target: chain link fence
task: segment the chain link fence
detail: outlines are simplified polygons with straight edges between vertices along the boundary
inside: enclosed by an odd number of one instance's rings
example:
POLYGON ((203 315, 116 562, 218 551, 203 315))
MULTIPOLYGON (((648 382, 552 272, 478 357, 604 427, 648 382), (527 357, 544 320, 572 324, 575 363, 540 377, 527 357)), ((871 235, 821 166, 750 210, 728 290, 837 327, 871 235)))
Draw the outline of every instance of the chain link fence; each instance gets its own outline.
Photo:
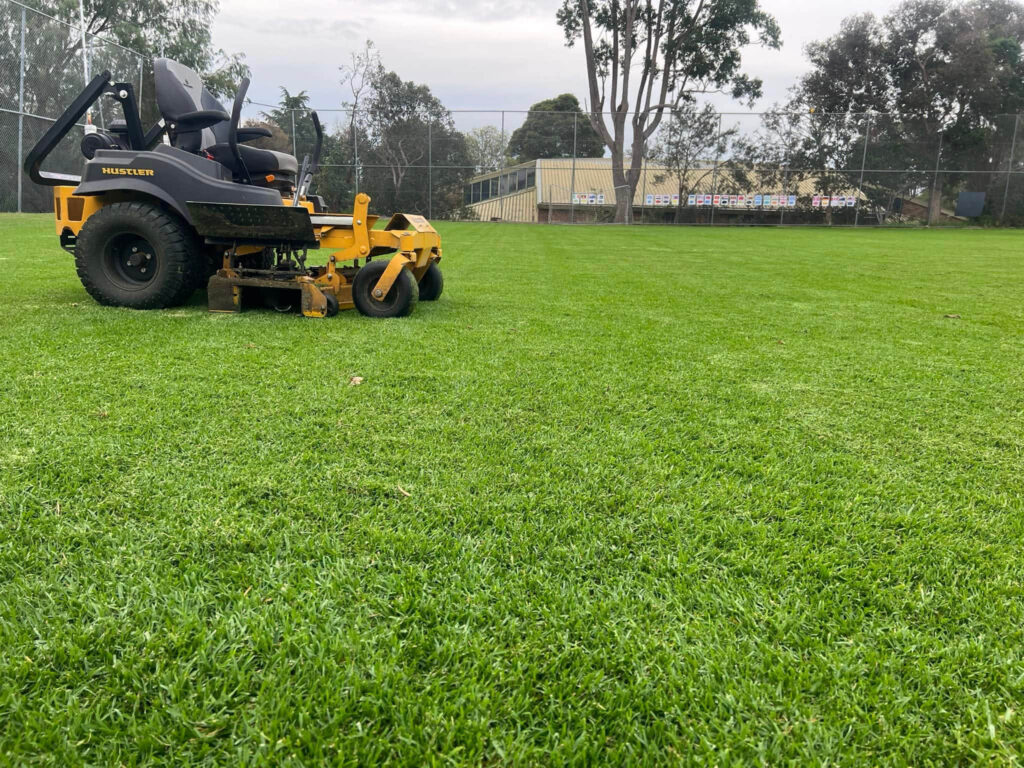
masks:
MULTIPOLYGON (((638 224, 777 225, 1024 225, 1024 135, 1020 115, 1000 116, 963 130, 886 114, 823 114, 810 112, 704 113, 691 109, 666 114, 634 165, 628 157, 624 175, 617 172, 582 114, 507 110, 448 112, 442 115, 403 114, 383 122, 378 115, 331 108, 317 110, 327 130, 321 166, 313 185, 334 210, 347 210, 355 193, 368 192, 377 211, 418 213, 436 219, 554 223, 606 223, 625 215, 638 224)), ((109 69, 116 80, 135 83, 146 128, 157 119, 150 57, 97 36, 83 34, 79 24, 45 15, 15 0, 0 1, 0 211, 50 211, 50 190, 32 185, 20 168, 28 151, 94 74, 109 69)), ((267 125, 274 134, 256 145, 293 154, 300 160, 313 151, 315 136, 309 111, 248 101, 242 114, 247 122, 267 125)), ((86 127, 83 122, 48 159, 48 170, 78 174, 84 161, 78 146, 86 127)), ((117 117, 114 103, 97 102, 90 121, 101 129, 117 117)))

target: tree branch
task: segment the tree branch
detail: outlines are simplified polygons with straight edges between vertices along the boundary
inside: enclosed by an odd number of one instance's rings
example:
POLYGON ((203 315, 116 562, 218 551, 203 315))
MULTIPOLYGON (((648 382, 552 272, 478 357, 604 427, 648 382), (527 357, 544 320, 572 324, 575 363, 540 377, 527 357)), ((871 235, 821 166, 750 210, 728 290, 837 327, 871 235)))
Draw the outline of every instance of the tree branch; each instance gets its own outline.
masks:
POLYGON ((591 99, 591 106, 590 121, 593 127, 599 134, 606 145, 611 146, 613 142, 603 119, 604 100, 603 93, 598 90, 597 64, 594 57, 593 38, 592 32, 589 0, 580 0, 581 5, 582 27, 588 74, 588 81, 591 99))

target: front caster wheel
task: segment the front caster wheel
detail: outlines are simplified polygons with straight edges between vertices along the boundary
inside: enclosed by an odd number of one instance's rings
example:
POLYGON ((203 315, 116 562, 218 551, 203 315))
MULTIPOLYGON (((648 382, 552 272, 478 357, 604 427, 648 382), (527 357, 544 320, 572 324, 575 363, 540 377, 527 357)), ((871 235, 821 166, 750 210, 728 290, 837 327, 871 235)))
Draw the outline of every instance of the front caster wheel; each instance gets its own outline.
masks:
POLYGON ((360 313, 366 316, 380 318, 403 317, 409 315, 413 310, 418 298, 418 286, 410 271, 403 268, 385 297, 381 301, 373 297, 373 289, 388 266, 388 259, 369 262, 357 272, 352 287, 352 296, 353 302, 360 313))
POLYGON ((444 281, 442 273, 436 262, 431 262, 423 276, 419 282, 419 300, 424 301, 434 301, 439 298, 443 290, 444 281))
POLYGON ((337 315, 339 311, 339 303, 337 299, 333 294, 326 293, 324 294, 327 304, 326 317, 333 317, 337 315))

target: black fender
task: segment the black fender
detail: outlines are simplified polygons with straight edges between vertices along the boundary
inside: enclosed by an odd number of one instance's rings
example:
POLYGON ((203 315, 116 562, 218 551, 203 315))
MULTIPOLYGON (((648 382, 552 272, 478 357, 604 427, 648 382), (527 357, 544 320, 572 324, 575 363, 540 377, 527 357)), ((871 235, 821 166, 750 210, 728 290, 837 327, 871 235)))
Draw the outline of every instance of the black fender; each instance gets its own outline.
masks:
POLYGON ((94 158, 86 162, 81 182, 73 194, 86 196, 131 192, 154 197, 182 216, 190 225, 194 224, 187 202, 227 203, 283 206, 282 198, 277 190, 232 182, 229 171, 215 161, 165 145, 159 145, 152 151, 110 150, 98 150, 94 158))

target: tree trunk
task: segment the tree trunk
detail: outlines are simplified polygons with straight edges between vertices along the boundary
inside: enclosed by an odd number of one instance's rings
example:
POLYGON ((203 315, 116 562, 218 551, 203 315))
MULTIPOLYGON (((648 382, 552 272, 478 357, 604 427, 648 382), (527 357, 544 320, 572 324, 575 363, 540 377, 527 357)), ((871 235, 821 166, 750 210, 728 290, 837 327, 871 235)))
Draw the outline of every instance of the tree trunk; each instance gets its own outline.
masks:
POLYGON ((633 153, 630 166, 627 171, 624 166, 624 153, 621 146, 613 147, 612 156, 612 167, 616 198, 616 223, 634 224, 633 207, 635 191, 639 183, 642 171, 642 144, 640 152, 634 142, 633 153))
POLYGON ((689 195, 688 190, 684 191, 683 185, 681 183, 678 188, 679 203, 675 208, 674 221, 675 225, 681 223, 683 206, 689 195))
POLYGON ((613 183, 615 187, 614 191, 616 199, 616 223, 631 224, 633 220, 632 212, 633 192, 633 186, 628 184, 624 167, 624 161, 621 151, 617 153, 613 151, 612 166, 613 183))
POLYGON ((942 197, 943 180, 941 175, 937 175, 932 188, 929 198, 927 221, 929 226, 940 224, 941 215, 942 197))

